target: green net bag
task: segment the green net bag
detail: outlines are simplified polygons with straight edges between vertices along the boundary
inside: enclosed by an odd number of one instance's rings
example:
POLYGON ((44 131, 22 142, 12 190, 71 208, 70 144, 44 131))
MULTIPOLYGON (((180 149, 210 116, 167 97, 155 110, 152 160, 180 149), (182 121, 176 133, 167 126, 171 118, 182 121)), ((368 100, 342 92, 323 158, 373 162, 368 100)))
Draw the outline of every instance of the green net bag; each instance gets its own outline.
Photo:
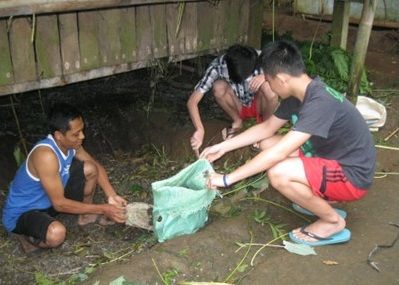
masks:
POLYGON ((185 168, 175 175, 167 179, 152 183, 152 189, 154 202, 153 205, 153 225, 155 235, 159 243, 177 236, 194 233, 204 225, 208 218, 208 208, 217 194, 217 190, 208 190, 205 185, 207 173, 213 172, 213 168, 208 161, 204 159, 200 159, 185 168))

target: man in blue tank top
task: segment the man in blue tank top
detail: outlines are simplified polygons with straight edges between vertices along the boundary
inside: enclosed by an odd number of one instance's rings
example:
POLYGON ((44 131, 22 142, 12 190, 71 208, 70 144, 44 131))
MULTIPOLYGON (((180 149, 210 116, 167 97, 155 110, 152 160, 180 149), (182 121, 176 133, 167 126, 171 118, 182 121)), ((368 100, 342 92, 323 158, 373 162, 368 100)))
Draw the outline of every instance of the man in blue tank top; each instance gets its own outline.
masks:
POLYGON ((126 220, 125 212, 126 200, 117 195, 103 166, 97 161, 83 148, 82 143, 85 137, 83 132, 84 124, 81 113, 73 107, 67 104, 56 104, 49 115, 49 123, 50 133, 48 137, 38 142, 29 153, 26 160, 18 170, 10 187, 3 211, 3 224, 7 231, 17 234, 25 251, 29 252, 38 248, 56 248, 64 242, 66 234, 66 227, 54 217, 59 213, 78 214, 78 224, 82 226, 94 222, 99 218, 100 222, 112 221, 122 223, 126 220), (93 204, 92 201, 97 184, 101 187, 109 202, 105 204, 93 204))

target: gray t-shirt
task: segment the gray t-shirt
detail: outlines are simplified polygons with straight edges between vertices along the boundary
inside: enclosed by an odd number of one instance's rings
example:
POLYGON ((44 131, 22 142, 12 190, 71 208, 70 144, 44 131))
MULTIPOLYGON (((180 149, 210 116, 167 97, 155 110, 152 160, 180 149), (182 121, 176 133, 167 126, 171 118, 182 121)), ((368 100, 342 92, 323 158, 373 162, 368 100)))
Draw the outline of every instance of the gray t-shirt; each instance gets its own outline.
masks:
POLYGON ((279 118, 293 121, 293 130, 310 134, 311 136, 307 143, 311 146, 313 156, 319 157, 332 160, 337 160, 343 169, 346 176, 352 184, 363 189, 368 189, 372 183, 375 167, 376 155, 373 140, 366 123, 361 115, 352 103, 346 99, 343 95, 331 88, 325 85, 319 78, 314 78, 307 88, 303 103, 293 96, 282 101, 275 114, 279 118))

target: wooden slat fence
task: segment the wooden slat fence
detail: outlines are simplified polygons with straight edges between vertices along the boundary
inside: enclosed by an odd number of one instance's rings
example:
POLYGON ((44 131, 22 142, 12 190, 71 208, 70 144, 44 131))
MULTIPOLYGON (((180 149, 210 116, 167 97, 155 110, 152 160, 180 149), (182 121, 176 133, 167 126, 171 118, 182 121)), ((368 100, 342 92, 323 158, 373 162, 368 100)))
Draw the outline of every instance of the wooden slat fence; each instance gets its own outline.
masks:
MULTIPOLYGON (((97 1, 101 9, 73 10, 71 3, 75 2, 77 8, 82 9, 82 5, 93 5, 93 1, 69 1, 66 11, 50 10, 48 5, 41 9, 42 0, 31 6, 26 5, 19 9, 0 3, 0 96, 15 93, 67 84, 115 74, 149 66, 153 63, 154 59, 167 58, 172 62, 222 50, 235 43, 247 44, 256 47, 260 47, 262 12, 262 0, 181 1, 146 1, 113 1, 120 4, 112 7, 108 0, 97 1), (26 15, 30 10, 38 14, 26 15)), ((52 1, 52 4, 67 5, 60 0, 52 1)), ((31 1, 9 1, 18 4, 31 1)))

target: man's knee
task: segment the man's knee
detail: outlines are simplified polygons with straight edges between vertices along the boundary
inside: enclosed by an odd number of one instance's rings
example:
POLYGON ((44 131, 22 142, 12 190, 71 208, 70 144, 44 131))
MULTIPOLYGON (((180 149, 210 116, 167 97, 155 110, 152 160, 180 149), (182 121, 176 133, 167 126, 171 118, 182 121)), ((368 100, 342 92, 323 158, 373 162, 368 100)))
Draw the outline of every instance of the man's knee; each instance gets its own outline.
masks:
POLYGON ((52 248, 60 246, 64 241, 66 236, 66 230, 65 226, 58 221, 53 221, 49 226, 47 230, 46 239, 45 243, 48 247, 52 248))
POLYGON ((95 163, 94 163, 90 161, 85 161, 84 164, 84 173, 86 180, 94 179, 98 177, 98 169, 95 163))
POLYGON ((288 175, 287 173, 287 169, 284 168, 282 164, 279 163, 272 167, 268 170, 268 177, 271 184, 275 189, 278 189, 283 185, 289 181, 288 175))
POLYGON ((227 82, 223 80, 218 80, 214 82, 213 87, 213 93, 215 97, 219 98, 224 96, 228 90, 228 88, 231 88, 227 82))

